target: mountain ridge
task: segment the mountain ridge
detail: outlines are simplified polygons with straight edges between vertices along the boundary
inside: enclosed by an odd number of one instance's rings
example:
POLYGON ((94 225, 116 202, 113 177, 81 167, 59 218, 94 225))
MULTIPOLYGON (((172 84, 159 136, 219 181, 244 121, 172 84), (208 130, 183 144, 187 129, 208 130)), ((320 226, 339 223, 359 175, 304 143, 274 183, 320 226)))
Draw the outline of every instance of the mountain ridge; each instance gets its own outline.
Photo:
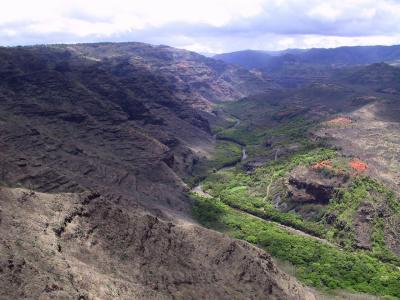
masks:
POLYGON ((301 63, 315 65, 348 65, 369 64, 383 62, 391 62, 400 59, 400 45, 386 46, 376 45, 378 46, 345 46, 334 48, 320 48, 298 49, 289 49, 281 51, 276 51, 273 56, 270 52, 259 50, 245 50, 228 53, 216 54, 214 58, 239 65, 249 68, 265 69, 267 71, 271 71, 285 63, 301 63))
POLYGON ((0 48, 0 149, 1 183, 0 220, 3 233, 0 238, 1 299, 19 298, 32 299, 130 299, 134 297, 145 299, 186 299, 201 295, 209 299, 216 295, 222 299, 242 298, 277 299, 308 299, 315 294, 291 277, 277 269, 271 257, 262 250, 199 226, 191 215, 192 199, 184 179, 190 177, 196 164, 214 155, 216 144, 208 119, 215 116, 213 102, 231 100, 271 87, 271 82, 246 70, 204 58, 199 55, 163 46, 157 48, 144 44, 125 44, 65 45, 7 48, 0 48), (240 88, 234 86, 237 80, 240 88))

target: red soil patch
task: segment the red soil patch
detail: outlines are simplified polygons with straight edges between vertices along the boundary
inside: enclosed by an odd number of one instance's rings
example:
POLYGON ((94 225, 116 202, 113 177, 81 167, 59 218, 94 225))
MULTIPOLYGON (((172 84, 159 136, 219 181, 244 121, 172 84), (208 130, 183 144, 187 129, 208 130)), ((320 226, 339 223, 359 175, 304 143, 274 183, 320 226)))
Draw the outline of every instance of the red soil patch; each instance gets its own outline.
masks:
POLYGON ((348 117, 338 117, 333 119, 332 119, 328 121, 324 122, 324 124, 333 126, 342 125, 348 125, 352 123, 352 119, 348 117))
POLYGON ((344 175, 345 173, 345 171, 344 170, 337 167, 334 167, 332 161, 330 160, 326 160, 319 162, 312 165, 311 168, 315 170, 323 170, 323 169, 331 171, 335 174, 338 175, 344 175))
POLYGON ((329 160, 326 160, 319 162, 312 165, 311 168, 316 170, 325 169, 329 169, 333 170, 334 169, 332 165, 332 162, 329 160))
POLYGON ((363 172, 367 170, 368 167, 366 163, 358 159, 354 159, 349 162, 349 166, 355 170, 359 172, 363 172))

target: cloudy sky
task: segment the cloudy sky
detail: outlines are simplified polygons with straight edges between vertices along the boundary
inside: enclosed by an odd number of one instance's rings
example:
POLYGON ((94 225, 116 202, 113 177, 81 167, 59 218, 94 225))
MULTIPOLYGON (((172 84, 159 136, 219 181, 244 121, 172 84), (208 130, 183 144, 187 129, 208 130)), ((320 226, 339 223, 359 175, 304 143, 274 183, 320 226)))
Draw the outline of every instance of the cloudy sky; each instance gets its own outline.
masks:
POLYGON ((400 1, 389 0, 229 0, 49 0, 0 0, 0 45, 15 45, 109 41, 138 41, 156 44, 164 44, 200 52, 220 53, 244 49, 277 50, 290 48, 331 47, 346 45, 383 45, 400 44, 400 1))

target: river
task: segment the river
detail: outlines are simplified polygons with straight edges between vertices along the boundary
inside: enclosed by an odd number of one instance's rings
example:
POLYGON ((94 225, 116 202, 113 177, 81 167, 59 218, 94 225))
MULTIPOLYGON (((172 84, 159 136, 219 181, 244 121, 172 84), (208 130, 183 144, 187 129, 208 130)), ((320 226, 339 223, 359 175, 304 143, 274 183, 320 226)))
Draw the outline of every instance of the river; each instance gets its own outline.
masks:
MULTIPOLYGON (((234 141, 230 140, 230 142, 234 143, 241 147, 241 156, 240 160, 233 165, 223 167, 218 170, 219 171, 228 169, 232 168, 238 164, 239 163, 247 159, 248 155, 246 149, 246 147, 234 141)), ((213 197, 205 191, 204 190, 202 184, 202 182, 200 182, 191 190, 192 192, 197 194, 200 196, 208 198, 213 197)), ((240 120, 236 118, 236 123, 230 128, 235 128, 239 126, 241 122, 240 120)), ((212 136, 216 139, 217 139, 216 135, 212 136)))

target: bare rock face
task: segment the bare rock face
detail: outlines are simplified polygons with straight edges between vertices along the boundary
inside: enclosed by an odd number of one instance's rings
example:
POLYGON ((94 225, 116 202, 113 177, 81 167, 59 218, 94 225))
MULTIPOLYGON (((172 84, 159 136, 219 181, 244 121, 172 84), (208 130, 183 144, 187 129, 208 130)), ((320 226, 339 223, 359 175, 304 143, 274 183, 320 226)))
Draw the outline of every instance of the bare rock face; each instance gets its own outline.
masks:
POLYGON ((371 203, 365 202, 360 205, 357 211, 357 215, 355 221, 354 227, 355 231, 355 237, 356 247, 363 249, 370 250, 372 249, 371 237, 372 231, 372 224, 374 219, 375 211, 374 207, 371 203))
POLYGON ((126 196, 134 202, 161 204, 179 209, 188 209, 187 199, 183 194, 184 186, 181 179, 191 168, 192 158, 212 148, 213 144, 207 120, 203 118, 187 103, 175 100, 174 95, 161 79, 147 70, 130 70, 131 77, 138 78, 132 83, 126 83, 122 75, 112 73, 117 69, 108 63, 89 60, 62 49, 54 49, 50 47, 32 47, 17 49, 0 49, 0 117, 0 150, 1 181, 11 186, 22 186, 45 192, 78 192, 90 189, 113 195, 115 199, 126 196))
POLYGON ((396 216, 392 216, 388 218, 387 217, 386 221, 384 233, 385 237, 385 241, 389 248, 391 250, 399 256, 400 256, 400 218, 396 216))
POLYGON ((288 184, 289 194, 292 200, 292 201, 302 203, 314 203, 327 204, 332 197, 335 188, 345 183, 345 179, 340 176, 334 176, 328 177, 318 171, 303 166, 299 166, 294 169, 288 179, 288 184))
POLYGON ((237 66, 228 64, 222 61, 205 57, 196 53, 166 46, 156 46, 140 43, 100 43, 98 44, 84 44, 61 46, 76 54, 94 59, 111 61, 113 66, 113 73, 125 78, 125 84, 133 82, 131 76, 133 68, 137 70, 150 70, 154 74, 162 74, 163 81, 168 84, 169 89, 181 100, 203 108, 210 102, 231 101, 253 94, 268 91, 277 87, 271 80, 261 73, 254 72, 237 66))
POLYGON ((233 240, 220 234, 181 220, 178 224, 163 220, 138 207, 119 205, 97 193, 65 194, 44 194, 22 189, 1 188, 0 192, 1 202, 0 254, 0 299, 234 299, 315 299, 314 294, 276 268, 269 255, 245 242, 233 240))

